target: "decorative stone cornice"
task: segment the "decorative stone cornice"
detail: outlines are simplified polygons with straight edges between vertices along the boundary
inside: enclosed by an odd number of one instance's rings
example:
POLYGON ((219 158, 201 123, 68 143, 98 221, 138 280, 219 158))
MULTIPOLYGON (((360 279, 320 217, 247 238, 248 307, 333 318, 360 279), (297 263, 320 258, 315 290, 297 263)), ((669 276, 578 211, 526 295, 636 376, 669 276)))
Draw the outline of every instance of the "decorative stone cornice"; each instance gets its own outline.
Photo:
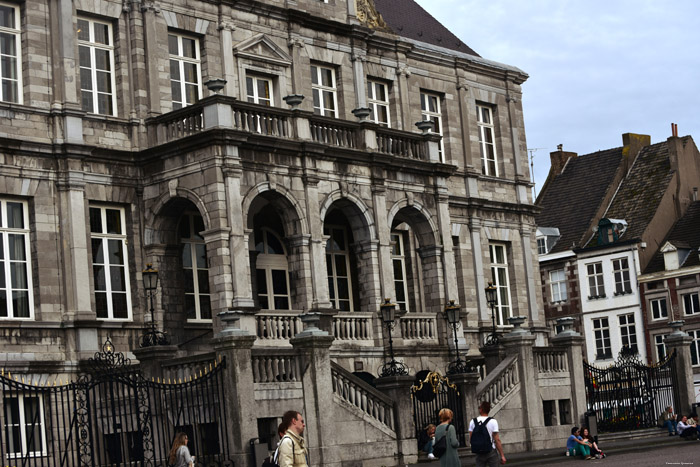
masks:
POLYGON ((218 23, 217 29, 220 31, 223 30, 227 30, 232 32, 236 30, 236 28, 234 24, 230 21, 223 20, 218 23))
POLYGON ((159 4, 155 2, 151 1, 152 2, 144 2, 141 6, 141 12, 144 12, 151 11, 155 13, 159 13, 161 12, 161 8, 159 4))
POLYGON ((516 96, 509 94, 506 95, 506 101, 509 103, 513 102, 512 103, 516 104, 520 101, 519 100, 516 96))
POLYGON ((300 48, 304 48, 307 44, 301 38, 293 37, 295 38, 290 38, 288 42, 288 46, 293 47, 295 46, 300 48))
POLYGON ((397 74, 401 76, 410 77, 411 73, 407 64, 400 64, 397 68, 397 74))

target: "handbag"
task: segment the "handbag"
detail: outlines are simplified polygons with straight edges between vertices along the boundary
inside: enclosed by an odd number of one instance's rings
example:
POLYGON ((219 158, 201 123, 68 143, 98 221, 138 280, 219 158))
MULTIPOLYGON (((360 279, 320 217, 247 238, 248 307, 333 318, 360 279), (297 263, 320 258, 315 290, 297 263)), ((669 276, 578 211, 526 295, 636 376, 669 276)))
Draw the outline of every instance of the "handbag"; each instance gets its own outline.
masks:
POLYGON ((433 455, 437 458, 441 458, 445 453, 447 449, 447 435, 450 425, 448 426, 443 437, 436 441, 433 447, 433 455))

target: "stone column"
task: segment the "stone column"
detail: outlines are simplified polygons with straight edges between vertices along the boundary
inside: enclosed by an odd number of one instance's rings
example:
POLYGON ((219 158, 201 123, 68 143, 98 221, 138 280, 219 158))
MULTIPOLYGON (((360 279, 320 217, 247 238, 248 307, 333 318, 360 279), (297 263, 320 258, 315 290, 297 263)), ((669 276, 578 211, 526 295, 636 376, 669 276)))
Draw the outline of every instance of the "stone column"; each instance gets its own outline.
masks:
POLYGON ((471 145, 471 136, 470 127, 471 115, 467 101, 469 94, 469 89, 463 77, 458 77, 457 92, 461 119, 461 132, 464 168, 470 167, 474 167, 474 161, 472 160, 471 145))
POLYGON ((157 17, 160 13, 160 7, 151 1, 150 3, 143 3, 141 7, 143 27, 145 54, 146 73, 148 77, 146 81, 147 87, 147 94, 150 99, 148 103, 149 117, 161 114, 161 100, 159 72, 160 44, 158 35, 159 22, 157 17))
POLYGON ((535 375, 536 369, 533 352, 533 348, 536 337, 520 327, 525 317, 510 318, 510 323, 515 326, 514 330, 508 334, 500 338, 507 355, 518 355, 517 365, 520 383, 520 390, 522 419, 526 421, 525 426, 525 446, 528 451, 533 450, 533 439, 538 427, 544 427, 544 420, 541 399, 535 375))
POLYGON ((479 401, 477 399, 476 389, 478 382, 478 373, 472 372, 470 373, 464 373, 448 375, 449 381, 457 386, 463 406, 462 422, 467 436, 466 440, 468 445, 468 430, 470 420, 479 415, 478 410, 479 401))
POLYGON ((315 169, 307 168, 304 174, 304 184, 306 199, 306 207, 308 222, 308 228, 311 235, 310 249, 312 282, 311 280, 312 294, 312 309, 331 308, 330 296, 328 286, 328 281, 325 256, 328 236, 323 235, 323 221, 320 216, 320 209, 318 189, 319 178, 316 173, 315 169))
POLYGON ((224 397, 226 401, 226 423, 235 429, 228 429, 229 443, 232 450, 231 454, 235 465, 242 466, 250 465, 250 455, 249 440, 258 432, 254 394, 254 384, 252 366, 252 354, 251 350, 256 337, 240 329, 235 323, 238 317, 237 312, 224 312, 219 314, 219 318, 226 324, 224 330, 217 334, 212 342, 218 358, 225 358, 224 387, 224 397))
POLYGON ((557 320, 557 324, 563 325, 564 329, 551 339, 551 344, 558 348, 562 348, 566 351, 570 378, 572 399, 571 401, 572 419, 575 424, 580 424, 587 410, 587 404, 585 390, 585 383, 582 354, 582 347, 586 339, 577 332, 573 330, 573 324, 574 318, 568 318, 561 318, 557 320))
MULTIPOLYGON (((305 44, 302 38, 298 37, 291 37, 288 42, 288 44, 292 57, 292 94, 303 94, 304 89, 305 77, 309 71, 309 61, 305 54, 305 44)), ((313 105, 313 102, 308 105, 310 109, 313 105)))
POLYGON ((446 180, 441 177, 437 177, 437 196, 438 226, 443 245, 443 254, 444 286, 445 300, 455 300, 458 304, 459 300, 459 295, 457 281, 457 273, 455 263, 453 243, 452 239, 451 220, 449 209, 449 198, 447 191, 446 180))
MULTIPOLYGON (((398 113, 396 125, 397 130, 411 131, 413 127, 411 120, 411 108, 409 96, 408 76, 412 75, 406 62, 407 62, 405 53, 399 50, 397 53, 397 58, 399 65, 396 71, 398 84, 398 92, 397 97, 398 109, 398 113)), ((397 43, 397 48, 400 46, 397 43)))
POLYGON ((54 39, 52 48, 54 63, 58 66, 53 71, 59 79, 53 80, 54 84, 55 100, 52 104, 53 110, 61 110, 58 114, 63 116, 63 122, 54 126, 57 130, 56 142, 83 144, 83 134, 79 88, 78 87, 79 65, 76 55, 78 51, 77 43, 77 35, 74 28, 74 6, 72 0, 59 0, 55 2, 49 2, 50 14, 54 39))
POLYGON ((693 375, 690 346, 694 339, 681 329, 685 321, 681 320, 670 323, 674 331, 665 338, 663 343, 667 346, 669 354, 676 350, 675 366, 676 376, 678 380, 678 392, 676 399, 678 405, 675 409, 677 413, 686 414, 690 413, 692 409, 692 405, 695 401, 693 375))
MULTIPOLYGON (((207 259, 209 266, 209 283, 214 285, 210 289, 211 295, 211 302, 212 316, 216 316, 220 312, 228 310, 233 300, 232 279, 230 245, 230 228, 217 228, 208 230, 202 233, 207 249, 207 259)), ((214 320, 216 325, 218 323, 218 320, 214 320)), ((219 330, 215 328, 215 333, 219 330)))
POLYGON ((366 77, 364 71, 364 64, 367 60, 366 51, 362 50, 358 50, 353 53, 351 57, 353 68, 354 83, 356 96, 356 104, 355 108, 366 108, 367 104, 366 77))
POLYGON ((329 417, 328 410, 334 405, 331 369, 330 350, 334 337, 319 329, 314 324, 290 339, 290 343, 298 353, 302 375, 304 407, 290 408, 300 411, 304 416, 306 424, 305 436, 309 450, 310 465, 322 465, 337 462, 334 456, 335 447, 331 446, 331 442, 342 435, 335 432, 337 426, 336 421, 329 417))
POLYGON ((223 60, 222 69, 223 75, 223 79, 227 81, 224 90, 224 94, 233 97, 237 97, 237 81, 236 66, 233 54, 233 43, 232 34, 235 29, 234 24, 230 21, 224 20, 221 15, 218 27, 220 34, 221 52, 221 56, 223 60))
POLYGON ((404 465, 416 463, 418 458, 418 450, 415 435, 415 426, 413 416, 413 408, 410 389, 414 381, 414 376, 390 376, 376 379, 375 384, 376 388, 394 401, 395 431, 396 435, 398 459, 397 460, 397 465, 404 465))
POLYGON ((378 256, 379 260, 379 272, 381 288, 381 298, 389 298, 392 300, 396 300, 396 294, 394 282, 393 266, 391 258, 391 226, 388 222, 386 204, 386 188, 383 178, 377 180, 372 185, 372 189, 374 209, 374 218, 377 229, 379 240, 378 256))
POLYGON ((542 318, 539 313, 540 308, 538 305, 536 288, 535 284, 540 284, 540 282, 535 274, 535 267, 533 259, 533 249, 531 243, 531 226, 521 226, 520 231, 521 245, 525 268, 525 279, 528 303, 528 320, 531 327, 544 325, 542 318))

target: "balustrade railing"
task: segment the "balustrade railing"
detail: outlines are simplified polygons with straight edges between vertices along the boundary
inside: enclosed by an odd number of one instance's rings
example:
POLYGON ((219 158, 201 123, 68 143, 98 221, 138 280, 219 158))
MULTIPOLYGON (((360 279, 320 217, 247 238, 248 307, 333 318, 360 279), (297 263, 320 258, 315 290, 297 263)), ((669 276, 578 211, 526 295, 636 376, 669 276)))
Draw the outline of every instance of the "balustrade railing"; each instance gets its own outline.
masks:
POLYGON ((567 354, 565 350, 553 350, 549 348, 545 348, 543 349, 534 349, 534 355, 536 364, 538 369, 538 373, 546 373, 567 372, 569 371, 567 354))
POLYGON ((426 141, 421 134, 414 134, 380 127, 376 129, 376 133, 378 152, 404 157, 421 160, 429 160, 426 141))
MULTIPOLYGON (((519 381, 519 377, 517 365, 517 356, 510 356, 504 360, 479 383, 476 390, 477 396, 477 400, 489 400, 494 408, 497 404, 507 396, 519 381)), ((491 411, 495 415, 496 409, 491 411)))
POLYGON ((372 313, 354 313, 340 313, 334 316, 332 329, 335 339, 341 341, 370 341, 373 339, 372 326, 372 313))
POLYGON ((286 137, 290 137, 289 120, 290 112, 283 109, 279 109, 240 102, 236 102, 233 106, 233 124, 235 129, 257 133, 268 136, 286 137))
POLYGON ((256 337, 262 341, 274 341, 276 340, 287 341, 303 330, 303 326, 299 317, 301 311, 276 311, 272 312, 259 312, 255 317, 256 337))
POLYGON ((437 339, 436 318, 434 314, 428 314, 408 313, 400 318, 401 334, 404 339, 427 340, 432 340, 437 339))
POLYGON ((203 374, 212 370, 216 359, 216 355, 213 351, 208 353, 172 359, 166 361, 161 364, 163 372, 163 377, 165 381, 170 380, 174 382, 187 379, 195 376, 199 377, 203 374))
POLYGON ((158 134, 157 138, 159 143, 163 143, 180 139, 202 131, 204 123, 202 107, 191 108, 187 108, 176 111, 158 119, 157 130, 158 134))
POLYGON ((275 349, 274 354, 264 351, 253 349, 252 360, 253 379, 254 383, 301 382, 300 362, 294 351, 287 351, 275 349))
POLYGON ((333 392, 342 399, 358 408, 368 415, 394 431, 394 416, 393 401, 383 394, 365 382, 350 373, 335 362, 331 362, 331 371, 333 392))
POLYGON ((326 117, 312 116, 309 121, 312 140, 321 143, 351 149, 358 149, 358 138, 359 124, 326 117))

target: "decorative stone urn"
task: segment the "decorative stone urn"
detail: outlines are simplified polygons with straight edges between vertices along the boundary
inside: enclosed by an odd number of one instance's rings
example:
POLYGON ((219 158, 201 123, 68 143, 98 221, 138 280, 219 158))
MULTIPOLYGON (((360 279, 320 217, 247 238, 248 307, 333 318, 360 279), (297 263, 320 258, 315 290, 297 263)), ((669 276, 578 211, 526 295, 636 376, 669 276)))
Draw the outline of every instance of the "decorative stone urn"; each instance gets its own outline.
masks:
POLYGON ((352 113, 362 122, 367 121, 367 119, 371 113, 371 109, 364 107, 366 108, 357 108, 352 110, 352 113))
POLYGON ((423 121, 416 122, 415 125, 417 128, 421 130, 423 134, 426 134, 433 130, 433 122, 429 120, 421 120, 423 121))
POLYGON ((300 94, 294 94, 283 97, 283 99, 291 108, 291 110, 295 110, 299 108, 304 99, 304 96, 300 94))
POLYGON ((508 318, 509 323, 513 326, 513 330, 508 334, 513 335, 521 335, 528 334, 528 330, 521 328, 522 324, 526 321, 526 316, 517 316, 508 318))
POLYGON ((216 94, 218 94, 224 87, 227 82, 227 80, 220 78, 214 78, 210 79, 204 83, 208 89, 216 94))

